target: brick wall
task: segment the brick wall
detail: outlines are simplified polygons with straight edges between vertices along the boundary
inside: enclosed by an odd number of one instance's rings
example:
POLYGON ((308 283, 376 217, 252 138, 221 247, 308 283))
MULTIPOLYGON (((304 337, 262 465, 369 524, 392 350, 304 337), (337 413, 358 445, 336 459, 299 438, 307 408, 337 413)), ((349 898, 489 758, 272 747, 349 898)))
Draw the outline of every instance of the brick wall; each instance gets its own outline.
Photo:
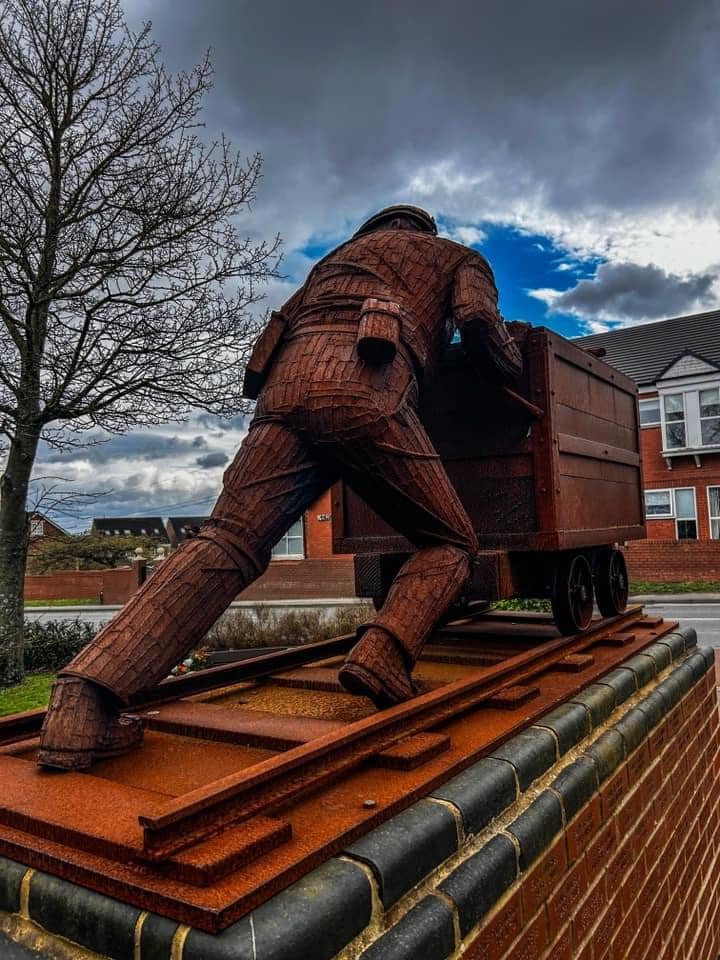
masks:
MULTIPOLYGON (((720 486, 720 454, 710 454, 701 456, 699 468, 692 456, 672 458, 672 469, 668 469, 666 461, 661 455, 662 443, 661 431, 659 427, 641 429, 641 450, 643 462, 643 480, 645 489, 660 489, 684 487, 694 487, 696 493, 698 540, 710 540, 710 527, 707 490, 707 486, 720 486)), ((675 519, 649 519, 647 523, 648 537, 653 540, 676 539, 675 519)))
POLYGON ((137 591, 142 582, 144 561, 135 561, 131 567, 116 568, 105 570, 71 571, 63 571, 50 574, 26 576, 24 596, 26 600, 80 599, 92 598, 99 602, 110 604, 123 604, 137 591))
POLYGON ((269 601, 281 599, 312 599, 347 598, 355 596, 353 557, 345 556, 331 557, 325 559, 283 560, 272 561, 266 573, 239 595, 237 599, 245 601, 269 601))
POLYGON ((407 834, 411 808, 383 827, 383 843, 372 844, 373 833, 346 851, 346 856, 364 860, 379 880, 381 899, 389 875, 417 874, 417 862, 436 862, 439 866, 338 954, 336 960, 540 960, 717 960, 720 949, 720 729, 713 650, 693 652, 694 630, 683 630, 646 649, 491 754, 418 804, 442 803, 456 811, 460 841, 457 854, 444 861, 429 809, 424 814, 426 829, 407 834), (394 825, 413 840, 405 843, 405 862, 391 861, 394 825), (554 763, 545 761, 547 731, 552 731, 561 755, 554 763), (583 711, 589 711, 594 728, 588 737, 581 734, 583 711))
POLYGON ((672 581, 685 582, 697 580, 720 580, 720 540, 688 541, 679 541, 672 539, 635 541, 628 544, 626 555, 631 580, 646 580, 652 582, 672 581))
POLYGON ((468 960, 493 960, 503 957, 590 960, 716 960, 720 946, 720 901, 717 877, 720 835, 718 796, 720 764, 716 692, 712 672, 684 698, 646 738, 639 733, 637 747, 578 812, 543 856, 503 897, 480 927, 463 956, 468 960))
POLYGON ((328 490, 305 512, 304 519, 305 545, 305 556, 309 559, 325 559, 333 557, 332 544, 332 532, 330 491, 328 490))
MULTIPOLYGON (((288 560, 272 561, 266 573, 237 598, 243 600, 265 602, 281 599, 314 599, 347 598, 355 596, 353 560, 349 555, 322 559, 288 560)), ((94 598, 98 603, 102 592, 104 604, 123 604, 134 594, 142 583, 140 569, 135 567, 98 571, 66 571, 43 575, 26 576, 25 581, 25 600, 77 599, 94 598)))

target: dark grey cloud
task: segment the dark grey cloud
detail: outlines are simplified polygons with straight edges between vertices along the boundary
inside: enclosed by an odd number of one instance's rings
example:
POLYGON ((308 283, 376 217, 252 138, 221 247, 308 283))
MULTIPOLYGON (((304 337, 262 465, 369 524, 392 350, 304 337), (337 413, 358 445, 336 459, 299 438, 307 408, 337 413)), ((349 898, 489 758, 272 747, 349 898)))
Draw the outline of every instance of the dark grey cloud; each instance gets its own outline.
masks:
MULTIPOLYGON (((432 201, 461 216, 471 199, 474 214, 534 195, 550 210, 592 213, 597 207, 642 210, 657 204, 701 205, 714 180, 720 125, 716 63, 720 15, 717 0, 689 0, 680 8, 671 0, 610 0, 603 4, 565 0, 521 4, 423 0, 366 0, 361 4, 329 4, 324 0, 270 0, 261 4, 231 0, 135 0, 127 7, 132 17, 151 16, 166 59, 173 68, 187 67, 211 46, 217 85, 206 109, 210 132, 225 129, 243 151, 261 150, 267 158, 251 227, 282 232, 291 246, 313 227, 333 240, 372 208, 409 193, 412 176, 435 165, 446 165, 451 184, 431 188, 432 201)), ((415 200, 423 197, 416 179, 415 200)))
POLYGON ((89 445, 84 449, 56 450, 42 446, 38 458, 42 463, 66 463, 80 459, 89 461, 94 464, 104 464, 121 460, 155 461, 170 460, 177 460, 189 454, 196 455, 198 450, 208 449, 207 442, 203 436, 187 437, 159 433, 137 432, 109 438, 105 435, 88 434, 84 439, 89 445))
POLYGON ((222 466, 228 462, 229 458, 226 453, 217 451, 198 458, 194 461, 196 465, 204 469, 208 469, 222 466))
POLYGON ((206 413, 200 413, 195 417, 193 422, 203 427, 212 433, 226 433, 232 431, 243 431, 247 428, 250 418, 247 414, 239 414, 230 418, 222 418, 206 413))
POLYGON ((630 263, 608 263, 600 265, 594 278, 585 279, 553 301, 551 309, 555 312, 572 312, 584 317, 620 320, 627 319, 639 320, 669 317, 699 309, 714 299, 711 288, 718 276, 713 272, 681 277, 664 271, 654 265, 642 266, 630 263))

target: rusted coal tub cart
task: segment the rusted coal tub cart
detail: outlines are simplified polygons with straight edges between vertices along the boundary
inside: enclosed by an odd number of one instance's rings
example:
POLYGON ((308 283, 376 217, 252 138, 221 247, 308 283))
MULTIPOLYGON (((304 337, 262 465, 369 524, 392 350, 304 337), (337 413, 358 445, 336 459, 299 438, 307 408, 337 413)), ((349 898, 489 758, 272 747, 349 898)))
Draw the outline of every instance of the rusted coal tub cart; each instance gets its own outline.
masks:
MULTIPOLYGON (((523 338, 524 376, 514 389, 501 392, 473 371, 460 347, 452 345, 424 395, 422 419, 473 522, 481 547, 479 562, 465 601, 549 597, 558 629, 566 635, 587 629, 592 617, 594 597, 603 616, 613 616, 625 610, 628 593, 627 569, 620 542, 645 537, 636 384, 600 359, 548 329, 539 326, 523 338)), ((334 551, 355 553, 356 592, 380 603, 412 546, 374 512, 342 481, 333 490, 334 551)))

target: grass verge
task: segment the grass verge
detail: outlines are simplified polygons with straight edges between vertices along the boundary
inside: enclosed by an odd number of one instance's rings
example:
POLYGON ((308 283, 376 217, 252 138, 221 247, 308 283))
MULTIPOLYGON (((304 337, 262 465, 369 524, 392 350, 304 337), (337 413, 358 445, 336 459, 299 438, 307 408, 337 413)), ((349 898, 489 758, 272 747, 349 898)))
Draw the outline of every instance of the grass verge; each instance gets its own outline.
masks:
POLYGON ((86 598, 70 599, 38 600, 27 600, 23 603, 25 607, 58 607, 82 605, 97 605, 99 601, 97 597, 84 597, 86 598))
POLYGON ((720 593, 720 581, 697 580, 685 582, 670 582, 630 581, 630 594, 635 595, 649 594, 700 593, 720 593))
POLYGON ((55 673, 29 674, 23 683, 12 687, 0 689, 0 716, 4 716, 46 706, 48 702, 52 684, 55 678, 55 673))

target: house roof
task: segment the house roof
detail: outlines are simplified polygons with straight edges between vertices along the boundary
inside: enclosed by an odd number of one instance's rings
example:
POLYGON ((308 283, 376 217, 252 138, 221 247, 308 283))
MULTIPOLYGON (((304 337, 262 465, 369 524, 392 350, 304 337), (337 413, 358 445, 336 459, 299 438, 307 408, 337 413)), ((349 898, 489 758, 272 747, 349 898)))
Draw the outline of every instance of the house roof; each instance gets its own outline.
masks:
POLYGON ((193 516, 169 517, 167 521, 167 529, 170 542, 174 545, 186 538, 188 528, 196 527, 200 527, 208 518, 207 514, 203 516, 193 516))
POLYGON ((108 535, 120 535, 147 536, 157 539, 167 540, 167 534, 161 518, 162 517, 116 517, 94 518, 91 529, 93 533, 108 535))
POLYGON ((651 386, 678 360, 688 353, 720 368, 720 310, 707 312, 614 330, 608 332, 577 338, 574 342, 584 348, 603 348, 607 351, 603 359, 634 380, 641 386, 651 386))
POLYGON ((191 516, 169 517, 167 522, 168 526, 172 525, 175 530, 179 532, 189 527, 200 526, 208 519, 208 515, 201 516, 191 516))

